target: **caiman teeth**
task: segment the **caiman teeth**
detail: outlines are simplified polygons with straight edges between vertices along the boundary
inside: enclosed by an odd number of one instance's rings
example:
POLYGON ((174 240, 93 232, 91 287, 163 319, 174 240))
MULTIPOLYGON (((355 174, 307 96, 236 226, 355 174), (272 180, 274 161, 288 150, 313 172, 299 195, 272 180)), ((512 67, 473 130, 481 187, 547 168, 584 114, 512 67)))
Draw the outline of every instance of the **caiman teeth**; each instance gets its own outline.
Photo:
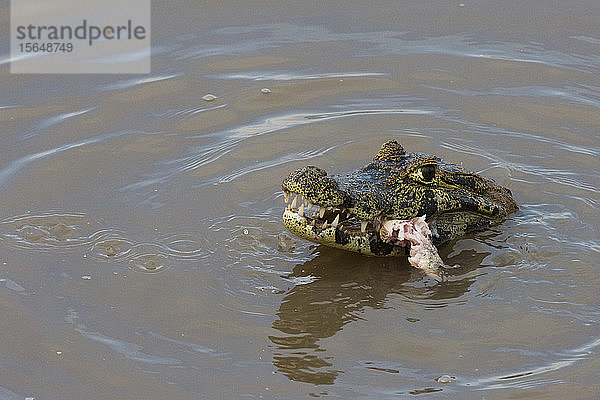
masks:
POLYGON ((284 199, 287 205, 286 209, 305 219, 307 225, 319 228, 323 230, 332 227, 356 235, 360 233, 364 234, 368 232, 372 232, 373 228, 377 228, 380 223, 376 217, 374 220, 361 220, 351 212, 351 210, 340 205, 339 207, 333 206, 328 207, 313 203, 301 194, 284 190, 284 199), (370 222, 372 226, 369 230, 370 222))
POLYGON ((320 206, 319 212, 319 216, 322 220, 326 211, 326 208, 322 206, 320 206))
POLYGON ((337 214, 335 218, 331 224, 332 227, 337 228, 337 227, 339 223, 339 214, 337 214))

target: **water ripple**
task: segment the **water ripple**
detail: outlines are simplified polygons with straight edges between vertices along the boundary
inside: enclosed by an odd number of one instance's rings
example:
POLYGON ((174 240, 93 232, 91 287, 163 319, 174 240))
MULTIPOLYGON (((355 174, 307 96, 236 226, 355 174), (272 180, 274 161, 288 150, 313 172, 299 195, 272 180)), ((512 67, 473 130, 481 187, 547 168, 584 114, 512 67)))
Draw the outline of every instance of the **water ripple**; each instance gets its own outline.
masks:
POLYGON ((179 76, 181 74, 165 74, 161 75, 151 76, 141 78, 127 79, 104 85, 98 88, 99 91, 110 91, 126 89, 146 84, 151 83, 172 79, 179 76))
POLYGON ((215 349, 197 344, 171 338, 154 332, 149 332, 149 335, 157 339, 180 346, 180 347, 187 348, 191 349, 193 352, 201 354, 206 354, 212 357, 218 357, 222 358, 227 355, 224 353, 218 353, 215 349))
MULTIPOLYGON (((188 37, 178 43, 170 43, 170 57, 179 60, 191 60, 214 56, 227 56, 253 54, 274 48, 287 47, 305 43, 355 43, 355 57, 381 57, 385 55, 434 54, 492 60, 500 60, 523 63, 533 63, 577 71, 596 72, 600 69, 600 56, 594 53, 580 54, 552 49, 538 43, 522 43, 507 41, 486 42, 478 40, 475 34, 459 34, 418 38, 410 38, 407 33, 395 31, 348 32, 335 32, 320 25, 308 26, 301 26, 290 23, 276 23, 237 27, 228 27, 208 32, 197 32, 198 40, 188 37)), ((591 42, 598 39, 585 37, 586 41, 591 42)))
POLYGON ((178 365, 183 362, 179 359, 167 357, 161 357, 149 354, 142 351, 143 347, 135 343, 127 342, 103 335, 97 332, 90 332, 77 328, 76 331, 86 338, 99 342, 106 345, 116 352, 121 354, 131 360, 145 363, 163 365, 178 365))
POLYGON ((43 250, 43 249, 72 247, 90 245, 111 235, 117 233, 117 231, 107 229, 93 230, 94 224, 84 213, 63 213, 50 211, 45 213, 21 215, 5 219, 0 222, 0 239, 16 247, 43 250))
POLYGON ((345 73, 339 72, 329 73, 307 74, 294 73, 289 71, 256 71, 252 72, 245 72, 221 74, 213 75, 213 77, 220 79, 241 79, 259 81, 273 80, 274 81, 306 80, 338 78, 338 79, 354 77, 363 77, 384 76, 388 75, 387 73, 373 72, 349 72, 345 73))
MULTIPOLYGON (((552 137, 539 135, 534 133, 504 129, 497 126, 487 125, 475 125, 467 121, 453 119, 448 117, 448 120, 471 126, 473 130, 480 134, 488 134, 494 136, 501 134, 508 138, 516 140, 529 141, 533 143, 531 145, 548 144, 558 151, 562 151, 566 150, 582 154, 596 157, 600 156, 600 148, 578 145, 561 140, 552 137)), ((469 148, 462 144, 446 142, 442 142, 441 147, 459 150, 462 145, 463 149, 473 151, 474 147, 469 148)), ((501 148, 495 148, 494 152, 500 152, 501 148)), ((486 152, 485 154, 493 157, 492 153, 486 152)), ((470 154, 476 154, 466 151, 464 152, 470 154)))
POLYGON ((0 398, 4 399, 5 400, 22 400, 27 397, 23 395, 17 394, 1 386, 0 387, 0 398))
POLYGON ((154 273, 163 271, 169 267, 167 263, 167 258, 165 255, 158 253, 154 252, 152 253, 148 253, 140 254, 131 258, 130 265, 134 270, 138 270, 142 272, 154 273))
POLYGON ((23 138, 29 138, 33 136, 38 132, 45 130, 53 126, 64 122, 75 117, 86 114, 99 108, 97 106, 92 106, 81 109, 72 111, 54 115, 43 120, 30 132, 23 138))
POLYGON ((274 159, 258 162, 250 166, 245 167, 224 175, 215 180, 208 180, 196 186, 197 187, 212 184, 229 182, 251 173, 289 163, 295 161, 305 160, 322 156, 334 149, 341 147, 343 145, 341 144, 325 147, 298 152, 291 152, 274 159))
POLYGON ((281 130, 321 121, 329 120, 348 117, 366 115, 388 115, 395 114, 418 115, 425 115, 434 114, 432 110, 414 109, 392 108, 390 109, 364 109, 317 113, 292 113, 281 115, 268 117, 250 124, 246 124, 238 127, 234 127, 226 131, 214 134, 218 136, 225 135, 232 138, 244 139, 275 132, 281 130))
POLYGON ((186 233, 180 233, 171 235, 161 240, 161 242, 168 250, 169 254, 180 259, 196 259, 203 256, 206 252, 203 248, 203 243, 194 234, 186 233))
POLYGON ((120 229, 106 226, 82 213, 49 211, 44 213, 20 215, 0 221, 0 240, 13 247, 42 251, 48 251, 64 249, 76 249, 80 248, 84 257, 90 257, 96 260, 113 262, 121 261, 129 264, 130 268, 137 271, 154 273, 166 270, 177 260, 200 259, 205 256, 206 250, 201 241, 190 234, 176 234, 160 239, 155 242, 139 242, 128 238, 125 232, 120 229))
POLYGON ((571 366, 580 361, 590 359, 593 355, 595 351, 600 345, 600 338, 595 338, 589 342, 575 348, 554 355, 557 359, 542 365, 534 366, 518 371, 512 371, 492 376, 477 378, 461 379, 459 384, 470 387, 474 387, 480 390, 495 389, 518 388, 531 388, 555 382, 551 379, 542 377, 541 375, 571 366))
POLYGON ((581 86, 567 86, 563 88, 558 88, 543 86, 500 87, 484 90, 454 89, 424 84, 423 87, 429 88, 449 93, 457 94, 463 96, 486 96, 495 95, 524 98, 525 97, 535 97, 542 98, 544 97, 555 98, 581 104, 600 108, 600 97, 598 88, 581 86))
MULTIPOLYGON (((121 188, 121 191, 134 190, 168 181, 178 174, 196 170, 217 161, 231 152, 238 146, 248 139, 304 125, 336 119, 368 115, 391 115, 395 114, 416 115, 426 115, 435 114, 434 110, 403 108, 395 108, 375 109, 361 109, 316 113, 300 112, 271 116, 246 124, 233 127, 229 129, 190 138, 191 139, 203 139, 211 137, 218 138, 215 142, 193 148, 190 154, 176 159, 163 161, 163 165, 174 166, 170 169, 164 168, 154 176, 134 182, 121 188)), ((296 154, 290 154, 277 159, 263 162, 258 166, 254 165, 210 180, 211 184, 223 183, 257 170, 273 167, 294 161, 313 158, 322 155, 336 147, 334 146, 296 154)), ((208 180, 202 184, 207 185, 208 180)))
POLYGON ((153 114, 160 118, 175 119, 180 121, 184 121, 192 117, 197 114, 204 112, 225 108, 229 105, 225 104, 212 107, 198 107, 169 109, 153 114))
POLYGON ((129 134, 136 133, 140 133, 127 130, 125 131, 121 131, 103 134, 88 138, 78 141, 69 143, 56 147, 35 153, 29 154, 9 163, 6 167, 0 170, 0 186, 4 185, 9 178, 16 173, 28 165, 33 162, 62 152, 115 138, 129 134))
POLYGON ((116 238, 111 238, 109 239, 103 239, 95 242, 91 247, 89 252, 95 257, 107 261, 120 259, 126 257, 131 253, 134 243, 126 239, 116 238))

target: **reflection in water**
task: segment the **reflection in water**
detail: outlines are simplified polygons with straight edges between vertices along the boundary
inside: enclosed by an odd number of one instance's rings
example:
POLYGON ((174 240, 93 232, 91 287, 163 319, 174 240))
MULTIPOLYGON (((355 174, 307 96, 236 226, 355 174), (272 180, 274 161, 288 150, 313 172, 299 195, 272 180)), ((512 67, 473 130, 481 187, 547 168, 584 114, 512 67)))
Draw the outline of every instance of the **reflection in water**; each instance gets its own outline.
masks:
MULTIPOLYGON (((277 314, 278 318, 272 326, 283 334, 269 337, 276 347, 273 357, 274 366, 291 380, 319 384, 333 384, 340 371, 334 368, 333 358, 318 342, 322 339, 332 337, 348 323, 361 319, 365 307, 378 309, 383 307, 389 294, 394 293, 402 295, 411 302, 422 302, 430 306, 441 307, 464 295, 475 280, 471 278, 453 279, 438 285, 425 283, 420 273, 409 267, 406 258, 374 258, 357 255, 321 246, 315 258, 297 266, 287 278, 296 284, 284 298, 277 314)), ((461 267, 459 272, 464 273, 476 268, 489 253, 468 254, 470 267, 461 267)), ((462 253, 448 261, 467 260, 462 253)))

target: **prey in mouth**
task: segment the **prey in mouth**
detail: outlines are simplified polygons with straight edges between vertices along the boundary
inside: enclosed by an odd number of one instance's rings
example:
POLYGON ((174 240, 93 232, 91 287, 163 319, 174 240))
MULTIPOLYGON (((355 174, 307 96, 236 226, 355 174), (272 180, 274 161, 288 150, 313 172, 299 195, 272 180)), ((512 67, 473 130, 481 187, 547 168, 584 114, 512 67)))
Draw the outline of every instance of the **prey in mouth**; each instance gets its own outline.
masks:
POLYGON ((432 241, 432 235, 425 216, 405 220, 378 218, 369 221, 361 220, 352 214, 350 210, 342 208, 319 206, 311 203, 295 193, 285 192, 286 208, 283 215, 284 224, 293 233, 311 241, 368 255, 409 255, 409 263, 437 281, 443 281, 443 263, 432 241))

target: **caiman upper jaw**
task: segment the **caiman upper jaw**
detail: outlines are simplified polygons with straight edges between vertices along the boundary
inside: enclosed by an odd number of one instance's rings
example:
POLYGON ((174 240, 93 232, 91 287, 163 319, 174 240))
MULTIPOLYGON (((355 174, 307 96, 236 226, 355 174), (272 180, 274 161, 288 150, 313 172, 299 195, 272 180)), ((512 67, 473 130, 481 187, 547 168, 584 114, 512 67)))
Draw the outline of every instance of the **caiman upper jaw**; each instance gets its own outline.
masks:
POLYGON ((284 190, 284 199, 286 206, 283 215, 283 222, 288 230, 298 236, 313 242, 369 255, 383 256, 406 255, 410 245, 407 243, 403 246, 385 242, 381 240, 379 232, 382 221, 379 217, 371 220, 360 220, 349 210, 343 207, 337 207, 333 206, 327 207, 312 203, 300 194, 284 190))
POLYGON ((325 171, 317 167, 311 166, 307 166, 291 173, 290 176, 283 181, 282 186, 284 192, 292 192, 303 195, 305 199, 310 199, 313 203, 331 206, 332 207, 342 207, 347 200, 344 192, 339 189, 338 182, 328 176, 325 171))
POLYGON ((331 227, 343 229, 347 232, 357 234, 369 231, 374 232, 378 231, 380 227, 380 222, 377 218, 370 220, 362 220, 358 218, 348 209, 342 206, 325 206, 313 203, 301 194, 284 189, 284 199, 286 206, 286 211, 294 213, 299 217, 304 218, 306 224, 317 228, 324 229, 331 227))

